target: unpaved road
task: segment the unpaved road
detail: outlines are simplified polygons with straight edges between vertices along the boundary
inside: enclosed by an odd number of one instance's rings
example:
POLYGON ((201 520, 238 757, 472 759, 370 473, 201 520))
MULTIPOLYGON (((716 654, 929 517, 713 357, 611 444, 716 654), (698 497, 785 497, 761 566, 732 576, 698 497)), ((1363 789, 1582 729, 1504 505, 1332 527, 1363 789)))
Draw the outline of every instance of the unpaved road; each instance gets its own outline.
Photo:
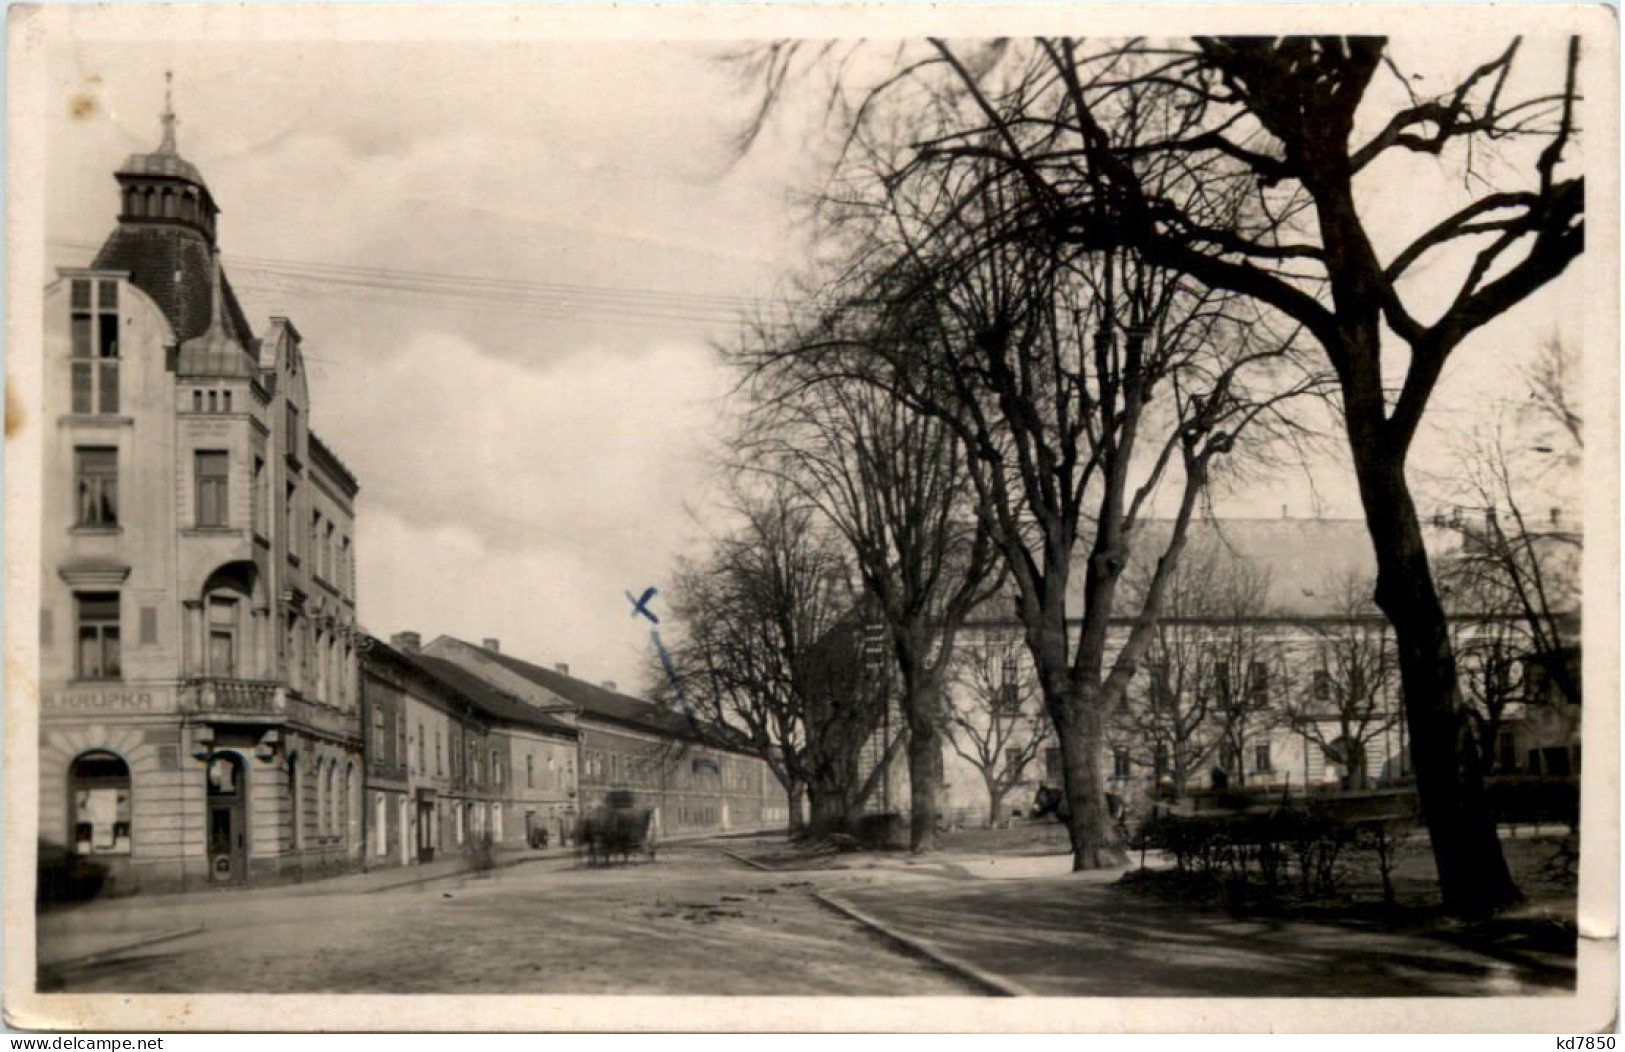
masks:
MULTIPOLYGON (((116 993, 492 993, 751 995, 966 995, 981 992, 923 961, 904 955, 880 938, 813 900, 807 874, 774 874, 749 869, 706 846, 671 848, 656 863, 591 870, 571 861, 539 862, 382 892, 247 898, 185 907, 185 916, 207 926, 203 932, 106 960, 41 974, 41 990, 116 993)), ((170 908, 155 899, 129 908, 153 915, 170 908)))

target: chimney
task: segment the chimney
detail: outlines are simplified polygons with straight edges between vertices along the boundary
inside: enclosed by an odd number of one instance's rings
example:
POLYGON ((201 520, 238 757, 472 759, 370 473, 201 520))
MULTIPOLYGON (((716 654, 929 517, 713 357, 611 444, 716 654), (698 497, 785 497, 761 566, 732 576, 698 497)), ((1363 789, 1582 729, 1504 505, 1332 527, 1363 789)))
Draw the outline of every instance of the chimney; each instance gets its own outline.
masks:
POLYGON ((570 673, 570 666, 566 663, 556 663, 554 669, 558 674, 568 676, 570 673))
POLYGON ((617 682, 613 680, 605 680, 600 683, 600 687, 605 690, 611 692, 618 692, 617 682))
POLYGON ((407 653, 417 653, 421 648, 421 634, 412 630, 393 634, 390 642, 393 647, 407 653))
POLYGON ((500 640, 496 638, 488 638, 482 640, 481 646, 484 649, 494 653, 500 653, 500 640))

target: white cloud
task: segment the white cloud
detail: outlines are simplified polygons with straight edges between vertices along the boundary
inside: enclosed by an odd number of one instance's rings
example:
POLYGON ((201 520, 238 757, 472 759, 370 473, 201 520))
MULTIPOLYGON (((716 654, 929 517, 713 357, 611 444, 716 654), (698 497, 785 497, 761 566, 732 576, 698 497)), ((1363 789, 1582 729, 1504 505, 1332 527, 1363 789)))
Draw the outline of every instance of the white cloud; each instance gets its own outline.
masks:
POLYGON ((684 504, 698 500, 713 470, 705 454, 727 377, 708 349, 679 343, 658 343, 640 357, 577 355, 569 370, 540 372, 489 355, 457 336, 426 331, 390 357, 375 361, 358 357, 335 363, 328 386, 346 391, 343 401, 317 405, 315 423, 361 478, 361 616, 375 630, 503 636, 514 654, 569 662, 584 674, 631 683, 648 624, 631 623, 623 592, 658 584, 691 533, 684 504))

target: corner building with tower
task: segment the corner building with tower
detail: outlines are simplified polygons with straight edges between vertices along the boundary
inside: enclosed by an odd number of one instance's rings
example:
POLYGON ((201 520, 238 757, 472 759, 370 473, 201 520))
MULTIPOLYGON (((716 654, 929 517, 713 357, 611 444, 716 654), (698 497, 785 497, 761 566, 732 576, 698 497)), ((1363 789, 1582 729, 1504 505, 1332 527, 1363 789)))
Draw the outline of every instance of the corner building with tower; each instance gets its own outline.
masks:
POLYGON ((309 427, 311 407, 297 328, 278 316, 256 337, 221 266, 216 235, 219 210, 198 169, 178 155, 173 112, 166 110, 159 149, 129 157, 116 173, 121 202, 116 226, 87 269, 63 269, 45 291, 44 450, 41 639, 40 853, 96 873, 105 893, 305 879, 341 872, 361 864, 363 775, 355 590, 355 478, 309 427))

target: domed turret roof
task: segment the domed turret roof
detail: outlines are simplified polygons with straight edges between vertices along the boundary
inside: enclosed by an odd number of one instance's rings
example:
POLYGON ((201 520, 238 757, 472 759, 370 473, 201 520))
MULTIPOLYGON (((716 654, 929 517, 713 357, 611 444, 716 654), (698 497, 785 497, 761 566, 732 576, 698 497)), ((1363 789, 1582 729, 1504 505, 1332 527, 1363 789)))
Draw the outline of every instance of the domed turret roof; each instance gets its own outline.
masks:
POLYGON ((178 154, 176 143, 176 127, 178 120, 173 110, 172 97, 172 73, 166 73, 166 89, 165 108, 161 117, 163 136, 159 147, 151 153, 131 154, 117 172, 122 175, 168 177, 180 178, 201 186, 205 186, 200 170, 178 154))

